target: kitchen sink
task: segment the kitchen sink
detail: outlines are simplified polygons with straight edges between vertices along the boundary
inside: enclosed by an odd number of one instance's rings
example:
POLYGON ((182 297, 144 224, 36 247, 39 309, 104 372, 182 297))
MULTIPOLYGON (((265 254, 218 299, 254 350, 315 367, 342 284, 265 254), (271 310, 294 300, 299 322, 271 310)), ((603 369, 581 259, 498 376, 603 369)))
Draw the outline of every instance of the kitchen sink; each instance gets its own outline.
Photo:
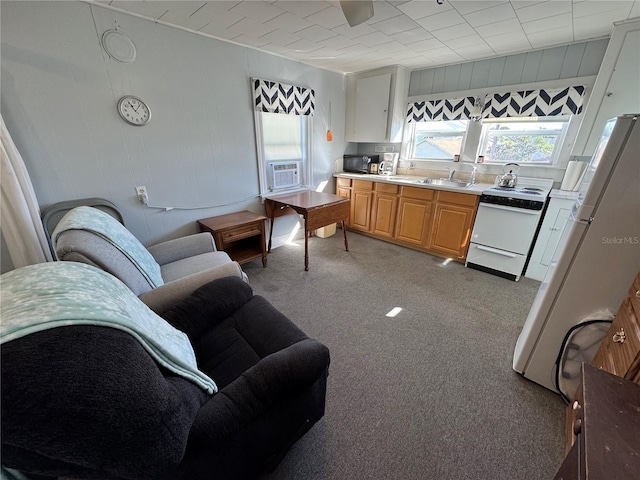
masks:
POLYGON ((470 184, 464 181, 455 179, 443 178, 436 179, 432 178, 426 178, 424 179, 420 179, 415 181, 414 183, 419 184, 433 185, 440 186, 447 186, 458 187, 463 188, 469 186, 470 184))

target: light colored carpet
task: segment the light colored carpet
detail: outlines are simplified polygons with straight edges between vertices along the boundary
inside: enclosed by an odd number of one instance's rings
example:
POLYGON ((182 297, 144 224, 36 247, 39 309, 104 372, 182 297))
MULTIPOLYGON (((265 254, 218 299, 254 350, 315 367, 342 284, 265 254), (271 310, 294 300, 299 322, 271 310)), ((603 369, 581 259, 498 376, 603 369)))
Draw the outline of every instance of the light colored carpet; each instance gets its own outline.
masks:
POLYGON ((269 480, 292 479, 435 479, 538 480, 553 478, 563 459, 564 404, 560 397, 511 371, 513 348, 540 282, 527 279, 515 282, 467 268, 459 264, 348 232, 350 252, 344 250, 341 229, 335 236, 310 240, 310 271, 305 272, 303 241, 272 250, 265 270, 259 260, 244 265, 255 293, 265 297, 311 336, 330 347, 331 361, 325 417, 293 447, 275 472, 264 478, 269 480), (394 319, 384 315, 395 306, 403 309, 394 319))

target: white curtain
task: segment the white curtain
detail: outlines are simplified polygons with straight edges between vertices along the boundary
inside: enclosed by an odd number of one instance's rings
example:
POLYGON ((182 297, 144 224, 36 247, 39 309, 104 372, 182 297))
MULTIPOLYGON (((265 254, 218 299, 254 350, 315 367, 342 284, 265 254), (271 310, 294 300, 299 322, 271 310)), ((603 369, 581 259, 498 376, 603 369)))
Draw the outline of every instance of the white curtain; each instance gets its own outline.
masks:
POLYGON ((0 115, 1 127, 1 168, 0 177, 1 197, 0 228, 7 245, 10 257, 15 268, 48 261, 53 261, 40 217, 39 208, 31 181, 21 156, 12 140, 2 117, 0 115))

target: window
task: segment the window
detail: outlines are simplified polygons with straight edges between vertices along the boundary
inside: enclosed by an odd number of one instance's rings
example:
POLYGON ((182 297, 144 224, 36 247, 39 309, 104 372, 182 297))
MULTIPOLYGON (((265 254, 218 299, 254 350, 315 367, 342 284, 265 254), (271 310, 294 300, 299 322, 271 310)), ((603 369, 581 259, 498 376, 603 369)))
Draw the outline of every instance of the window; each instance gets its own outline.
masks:
POLYGON ((551 164, 555 162, 560 151, 569 122, 570 116, 562 117, 532 117, 489 119, 484 119, 478 154, 483 155, 485 163, 507 163, 511 162, 541 164, 551 164))
POLYGON ((469 121, 465 120, 452 120, 448 121, 438 121, 416 122, 409 123, 413 127, 412 143, 410 157, 418 159, 452 160, 454 156, 461 154, 464 139, 469 121))
POLYGON ((290 115, 278 113, 256 112, 256 130, 258 142, 258 154, 260 166, 261 193, 273 191, 296 188, 302 185, 308 185, 309 159, 309 127, 310 117, 303 115, 290 115))

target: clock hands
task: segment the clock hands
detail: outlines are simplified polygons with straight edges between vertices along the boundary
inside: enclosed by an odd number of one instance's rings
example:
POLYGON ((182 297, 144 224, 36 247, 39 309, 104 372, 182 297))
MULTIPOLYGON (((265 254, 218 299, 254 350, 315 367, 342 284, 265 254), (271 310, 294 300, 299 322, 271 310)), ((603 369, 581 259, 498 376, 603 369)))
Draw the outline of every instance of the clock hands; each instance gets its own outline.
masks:
POLYGON ((137 113, 138 113, 138 108, 140 107, 139 103, 137 108, 130 102, 132 101, 129 101, 127 102, 132 109, 137 113))

